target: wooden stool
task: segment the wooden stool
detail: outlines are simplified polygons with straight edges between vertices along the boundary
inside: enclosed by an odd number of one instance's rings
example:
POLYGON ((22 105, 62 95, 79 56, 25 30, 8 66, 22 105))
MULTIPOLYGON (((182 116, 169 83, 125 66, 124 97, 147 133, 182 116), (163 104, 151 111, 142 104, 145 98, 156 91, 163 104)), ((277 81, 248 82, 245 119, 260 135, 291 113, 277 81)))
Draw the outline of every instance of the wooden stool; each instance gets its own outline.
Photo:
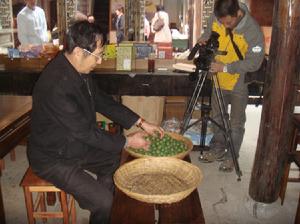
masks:
POLYGON ((300 222, 300 193, 299 196, 297 208, 295 219, 294 224, 299 224, 300 222))
POLYGON ((44 223, 49 218, 59 218, 63 219, 63 224, 69 224, 70 217, 71 215, 71 223, 74 224, 76 223, 76 215, 75 202, 74 198, 70 195, 68 195, 63 191, 57 188, 50 183, 42 179, 35 175, 30 167, 29 167, 26 172, 20 184, 23 187, 27 212, 28 219, 28 223, 31 224, 35 223, 35 219, 43 219, 44 223), (59 212, 55 211, 47 211, 47 207, 45 201, 45 192, 56 192, 59 194, 61 206, 61 210, 59 212), (36 192, 36 195, 34 203, 33 202, 33 192, 36 192))
POLYGON ((293 138, 291 146, 289 147, 288 158, 284 168, 283 175, 281 183, 281 188, 279 194, 279 195, 281 199, 281 205, 282 203, 283 205, 285 196, 288 181, 289 182, 300 182, 300 176, 291 178, 289 177, 290 167, 293 162, 297 165, 299 171, 300 163, 300 151, 297 151, 297 147, 300 142, 300 114, 294 114, 293 117, 293 129, 292 134, 293 132, 293 138))
MULTIPOLYGON (((16 156, 15 149, 13 149, 10 153, 10 157, 11 161, 16 161, 16 156)), ((2 159, 0 159, 0 170, 4 170, 5 168, 5 162, 4 158, 2 159)))
MULTIPOLYGON (((10 153, 10 160, 12 161, 16 161, 16 157, 15 148, 11 150, 10 153)), ((28 141, 27 137, 24 138, 20 141, 18 145, 26 146, 28 141)), ((4 158, 2 159, 0 159, 0 170, 4 170, 5 168, 5 162, 4 158)))

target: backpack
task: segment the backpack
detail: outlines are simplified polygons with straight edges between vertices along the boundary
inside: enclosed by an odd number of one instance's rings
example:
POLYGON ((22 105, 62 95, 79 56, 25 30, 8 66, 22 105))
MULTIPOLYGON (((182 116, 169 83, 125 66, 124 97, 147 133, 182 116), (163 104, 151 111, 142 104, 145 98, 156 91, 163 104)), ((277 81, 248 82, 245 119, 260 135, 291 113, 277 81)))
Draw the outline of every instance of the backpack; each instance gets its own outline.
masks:
POLYGON ((156 31, 156 32, 161 30, 164 26, 164 20, 159 16, 159 12, 158 14, 158 19, 154 22, 153 26, 153 30, 156 31))

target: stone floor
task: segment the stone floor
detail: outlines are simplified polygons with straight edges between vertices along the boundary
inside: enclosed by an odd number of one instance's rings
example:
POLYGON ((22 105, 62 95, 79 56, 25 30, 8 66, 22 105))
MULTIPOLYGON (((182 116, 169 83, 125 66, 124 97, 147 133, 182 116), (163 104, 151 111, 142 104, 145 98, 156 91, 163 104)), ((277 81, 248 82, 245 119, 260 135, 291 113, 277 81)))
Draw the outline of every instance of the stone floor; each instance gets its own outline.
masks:
MULTIPOLYGON (((249 183, 254 156, 255 152, 261 112, 261 107, 247 106, 247 118, 245 138, 241 150, 239 162, 243 173, 242 180, 238 182, 235 172, 225 174, 218 171, 218 163, 205 164, 198 162, 199 152, 195 151, 191 153, 192 162, 200 167, 204 175, 203 181, 198 188, 206 223, 211 224, 238 224, 242 223, 251 224, 287 224, 294 223, 294 219, 297 206, 300 185, 296 183, 288 183, 288 185, 285 202, 282 207, 279 200, 271 204, 264 204, 253 201, 248 194, 249 183)), ((27 223, 27 219, 23 192, 19 184, 28 164, 25 154, 25 147, 19 145, 16 150, 17 161, 11 162, 8 155, 5 159, 5 163, 6 167, 1 178, 6 215, 7 224, 20 224, 27 223)), ((89 213, 77 206, 77 222, 80 224, 87 224, 89 213)), ((59 223, 56 221, 49 223, 59 223)))

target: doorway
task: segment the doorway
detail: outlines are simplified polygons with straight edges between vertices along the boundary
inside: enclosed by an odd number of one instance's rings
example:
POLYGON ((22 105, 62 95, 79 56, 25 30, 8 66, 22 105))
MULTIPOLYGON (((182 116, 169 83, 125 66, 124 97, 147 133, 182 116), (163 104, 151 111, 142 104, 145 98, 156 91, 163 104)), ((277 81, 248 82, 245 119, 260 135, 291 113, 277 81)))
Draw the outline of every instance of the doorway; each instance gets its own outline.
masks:
POLYGON ((103 33, 108 34, 109 32, 109 22, 110 4, 110 0, 96 0, 94 1, 93 14, 95 18, 95 23, 101 27, 103 32, 103 33))

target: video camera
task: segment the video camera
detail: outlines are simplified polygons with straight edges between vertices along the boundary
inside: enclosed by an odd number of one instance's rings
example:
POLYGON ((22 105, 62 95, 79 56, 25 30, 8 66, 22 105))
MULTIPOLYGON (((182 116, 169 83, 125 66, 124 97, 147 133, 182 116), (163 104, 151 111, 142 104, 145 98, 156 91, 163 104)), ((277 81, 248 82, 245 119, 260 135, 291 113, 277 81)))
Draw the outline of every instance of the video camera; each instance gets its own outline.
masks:
POLYGON ((217 32, 213 31, 212 32, 210 36, 205 45, 201 45, 198 43, 194 46, 190 53, 188 57, 188 61, 189 60, 195 59, 194 60, 194 64, 196 65, 196 71, 202 70, 204 71, 208 71, 210 67, 210 65, 216 54, 218 54, 219 43, 218 39, 220 35, 217 32), (200 53, 198 57, 194 59, 197 52, 200 53))

